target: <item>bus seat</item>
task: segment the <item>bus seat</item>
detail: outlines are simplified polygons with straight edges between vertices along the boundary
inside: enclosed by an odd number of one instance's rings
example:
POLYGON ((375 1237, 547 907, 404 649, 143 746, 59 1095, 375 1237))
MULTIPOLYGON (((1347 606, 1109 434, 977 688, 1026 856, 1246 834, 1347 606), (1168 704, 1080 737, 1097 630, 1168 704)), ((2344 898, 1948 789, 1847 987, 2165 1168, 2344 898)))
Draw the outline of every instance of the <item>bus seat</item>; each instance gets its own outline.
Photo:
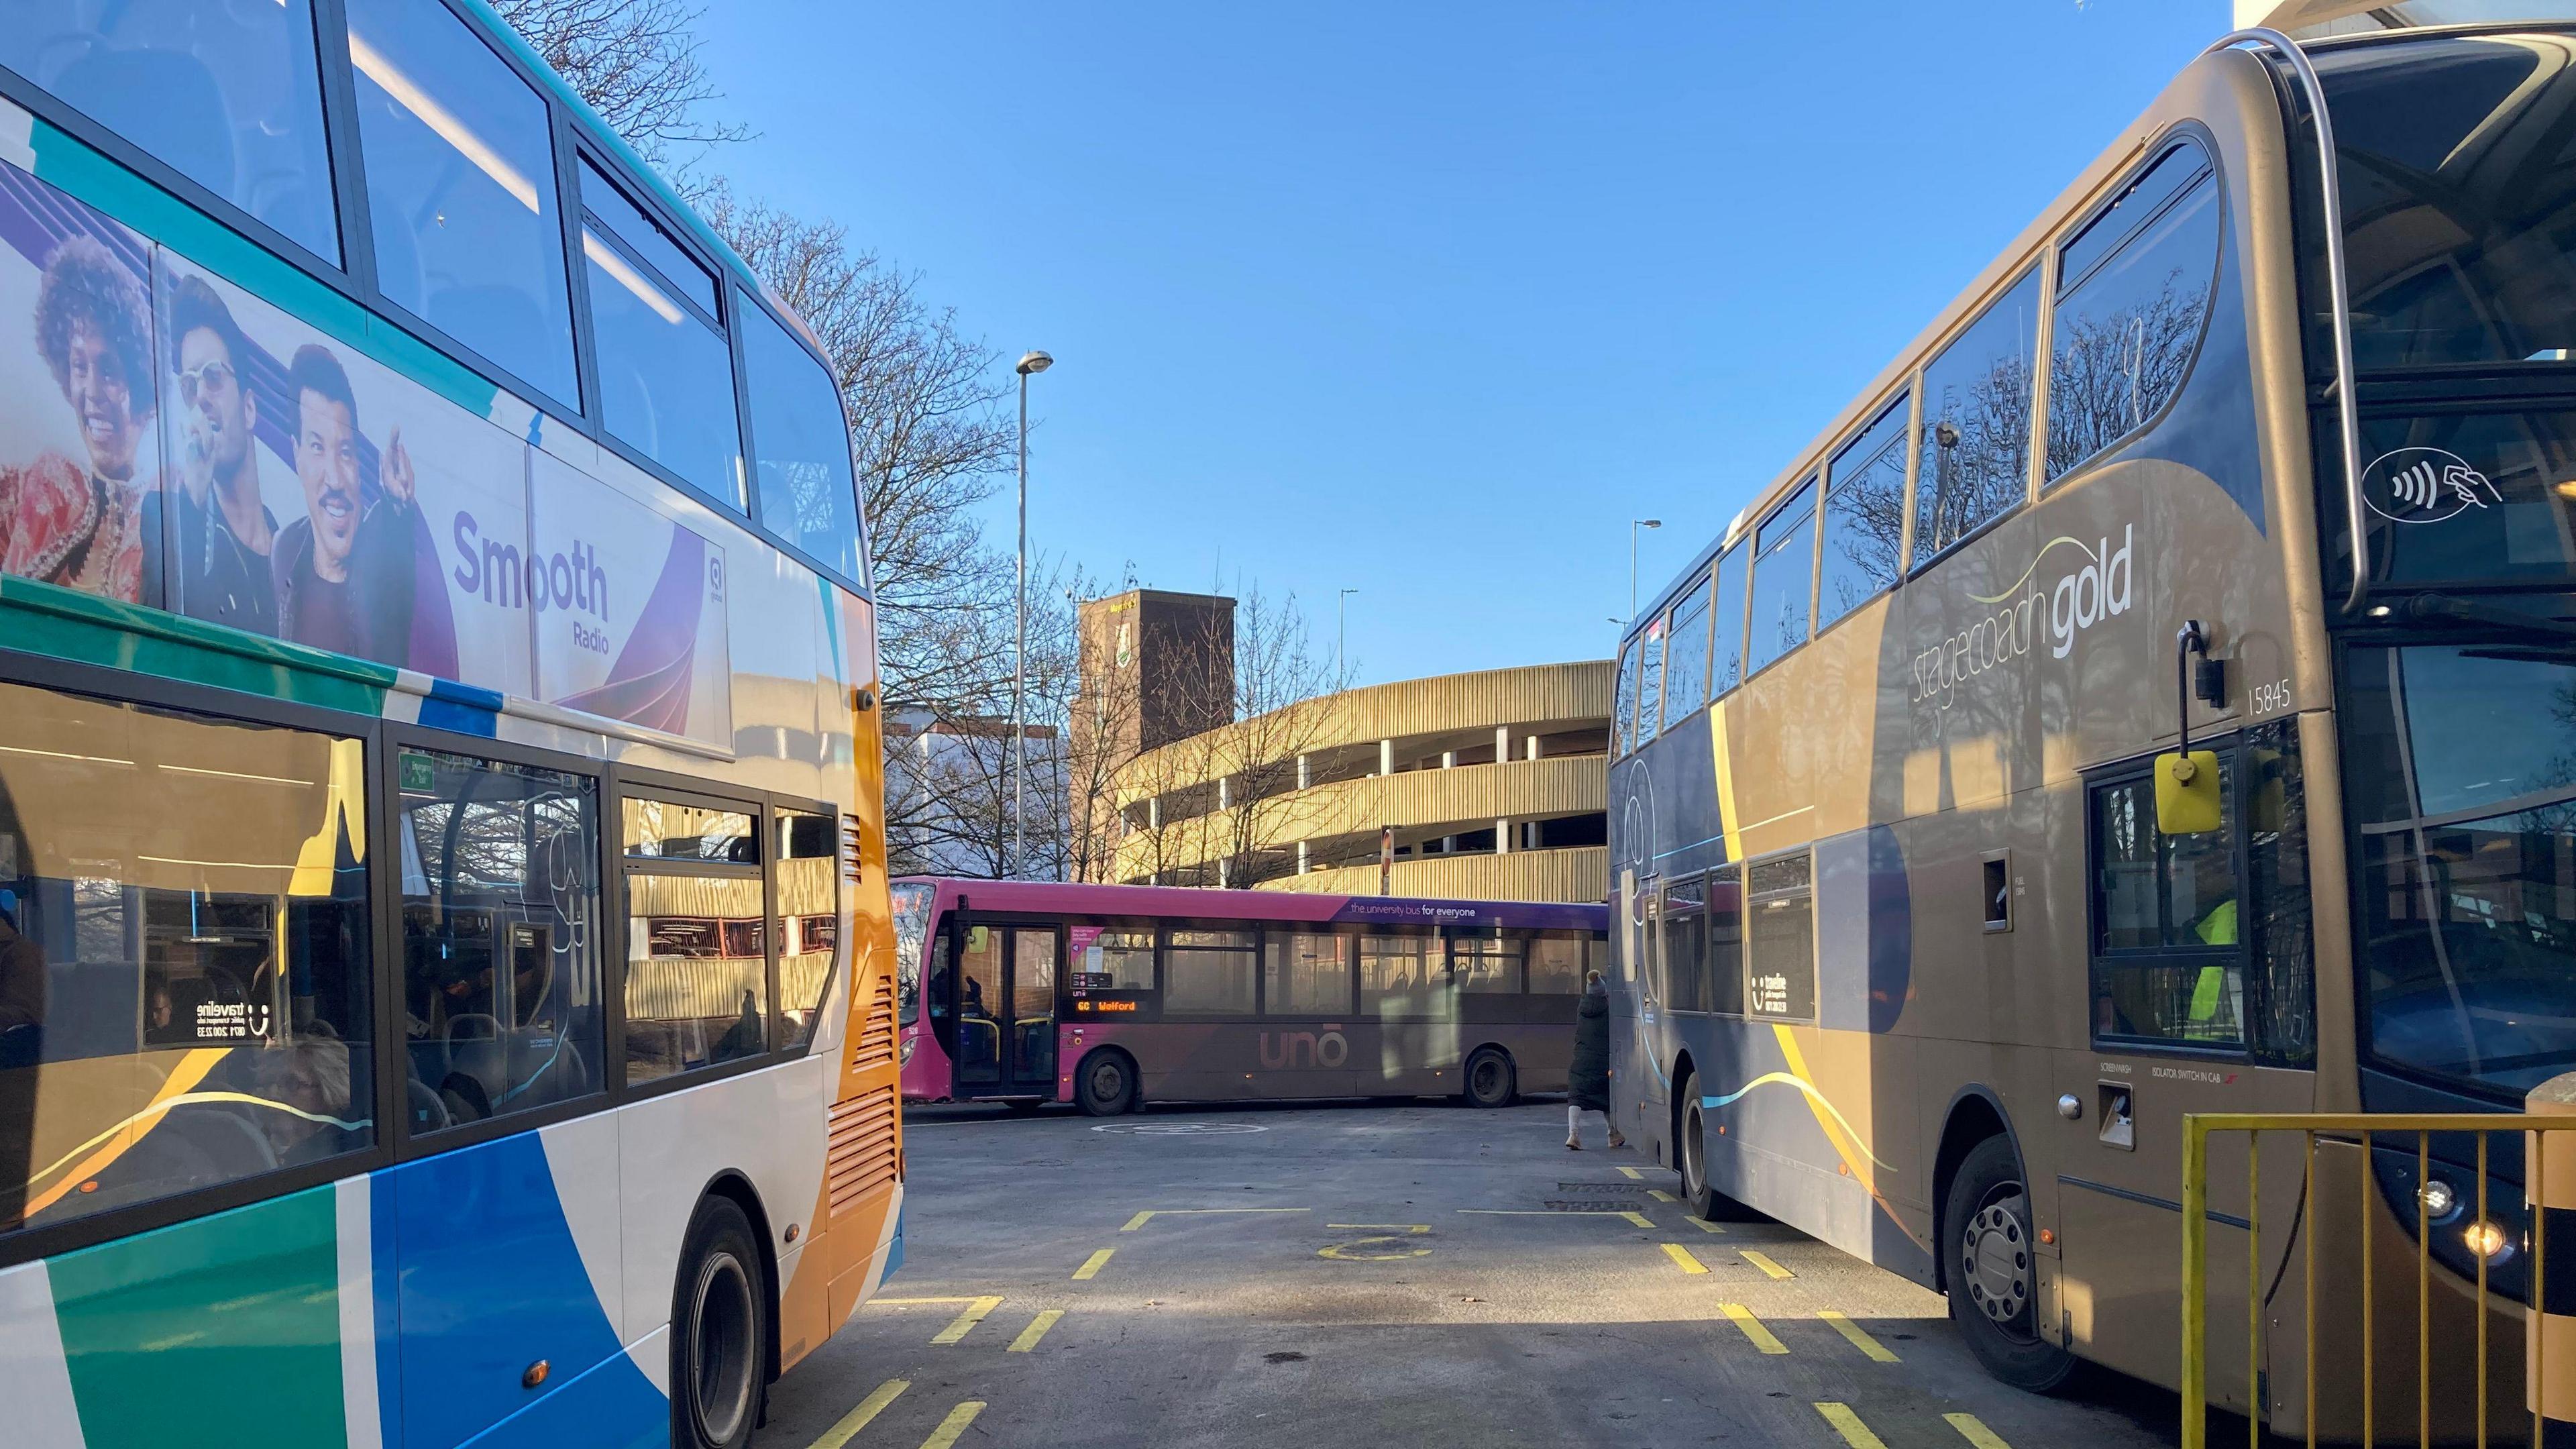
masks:
POLYGON ((440 1094, 417 1077, 411 1077, 405 1083, 411 1135, 417 1136, 443 1129, 453 1124, 453 1120, 440 1094))

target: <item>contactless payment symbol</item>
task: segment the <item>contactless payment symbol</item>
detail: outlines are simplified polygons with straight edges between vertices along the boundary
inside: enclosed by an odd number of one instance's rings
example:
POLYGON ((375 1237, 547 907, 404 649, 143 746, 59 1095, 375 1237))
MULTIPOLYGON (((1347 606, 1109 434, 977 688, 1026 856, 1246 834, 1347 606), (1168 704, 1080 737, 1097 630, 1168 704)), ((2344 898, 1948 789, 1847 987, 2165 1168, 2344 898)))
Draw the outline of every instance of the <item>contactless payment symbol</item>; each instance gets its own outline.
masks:
POLYGON ((2430 447, 2405 447, 2383 454, 2364 469, 2363 498, 2372 511, 2398 524, 2438 523, 2473 508, 2481 509, 2501 503, 2501 495, 2490 479, 2456 454, 2430 447))

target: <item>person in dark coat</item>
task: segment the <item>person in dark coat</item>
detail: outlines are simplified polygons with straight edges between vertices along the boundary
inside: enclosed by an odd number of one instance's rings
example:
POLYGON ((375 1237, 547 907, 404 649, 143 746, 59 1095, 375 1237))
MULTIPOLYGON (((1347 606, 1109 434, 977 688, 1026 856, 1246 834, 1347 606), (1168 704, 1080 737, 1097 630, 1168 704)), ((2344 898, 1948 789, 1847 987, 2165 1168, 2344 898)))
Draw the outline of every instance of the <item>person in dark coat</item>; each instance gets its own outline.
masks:
POLYGON ((1626 1140, 1609 1115, 1609 1068, 1608 1007, 1606 985, 1598 970, 1587 972, 1587 986, 1578 1004, 1574 1047, 1569 1071, 1568 1150, 1582 1150, 1579 1135, 1580 1117, 1585 1109, 1600 1113, 1608 1130, 1608 1145, 1613 1149, 1626 1146, 1626 1140))

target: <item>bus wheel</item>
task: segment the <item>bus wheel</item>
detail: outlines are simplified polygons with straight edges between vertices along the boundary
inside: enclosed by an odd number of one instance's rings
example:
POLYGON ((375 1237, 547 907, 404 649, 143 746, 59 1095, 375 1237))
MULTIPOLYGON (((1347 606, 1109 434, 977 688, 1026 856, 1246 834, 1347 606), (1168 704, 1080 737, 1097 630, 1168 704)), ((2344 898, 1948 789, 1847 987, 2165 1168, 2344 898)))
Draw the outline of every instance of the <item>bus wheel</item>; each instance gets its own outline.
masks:
POLYGON ((2029 1203, 2019 1163, 2009 1140, 1997 1135, 1977 1144, 1962 1162, 1945 1203, 1943 1239, 1951 1256, 1945 1265, 1950 1313, 1973 1352, 1995 1378, 2026 1391, 2049 1394, 2064 1386, 2077 1364, 2072 1354, 2040 1337, 2037 1329, 2035 1249, 2029 1203))
POLYGON ((1079 1107, 1086 1116, 1116 1116, 1132 1111, 1137 1102, 1137 1076, 1134 1062, 1121 1050, 1100 1050, 1085 1059, 1077 1073, 1079 1107))
POLYGON ((762 1415, 767 1360, 764 1274, 751 1227, 741 1208, 730 1199, 714 1195, 701 1202, 684 1239, 674 1305, 671 1381, 674 1449, 744 1449, 762 1415))
POLYGON ((1682 1184, 1682 1200, 1689 1214, 1704 1221, 1717 1221, 1721 1210, 1732 1203, 1715 1192, 1708 1181, 1702 1109, 1698 1079, 1695 1072, 1686 1077, 1682 1092, 1682 1107, 1674 1152, 1682 1184))
POLYGON ((1511 1057, 1499 1048, 1485 1047, 1471 1055, 1464 1071, 1464 1096, 1470 1106, 1481 1108, 1499 1108, 1510 1104, 1515 1093, 1516 1075, 1511 1057))

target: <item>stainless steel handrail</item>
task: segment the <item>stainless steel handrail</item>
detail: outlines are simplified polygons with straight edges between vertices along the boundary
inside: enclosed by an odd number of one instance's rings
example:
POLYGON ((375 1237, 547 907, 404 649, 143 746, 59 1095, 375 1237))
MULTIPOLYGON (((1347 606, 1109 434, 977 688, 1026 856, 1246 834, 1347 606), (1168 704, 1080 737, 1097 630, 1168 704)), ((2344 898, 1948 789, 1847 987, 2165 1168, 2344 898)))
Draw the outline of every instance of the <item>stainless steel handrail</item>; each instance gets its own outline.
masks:
POLYGON ((2253 43, 2279 53, 2306 92, 2318 143, 2332 332, 2336 371, 2335 382, 2353 575, 2344 610, 2348 614, 2360 614, 2367 599, 2368 575, 2365 553, 2366 506, 2363 494, 2348 291, 2335 141, 2319 75, 2296 42, 2278 30, 2258 26, 2232 32, 2211 45, 2205 55, 2253 43))

